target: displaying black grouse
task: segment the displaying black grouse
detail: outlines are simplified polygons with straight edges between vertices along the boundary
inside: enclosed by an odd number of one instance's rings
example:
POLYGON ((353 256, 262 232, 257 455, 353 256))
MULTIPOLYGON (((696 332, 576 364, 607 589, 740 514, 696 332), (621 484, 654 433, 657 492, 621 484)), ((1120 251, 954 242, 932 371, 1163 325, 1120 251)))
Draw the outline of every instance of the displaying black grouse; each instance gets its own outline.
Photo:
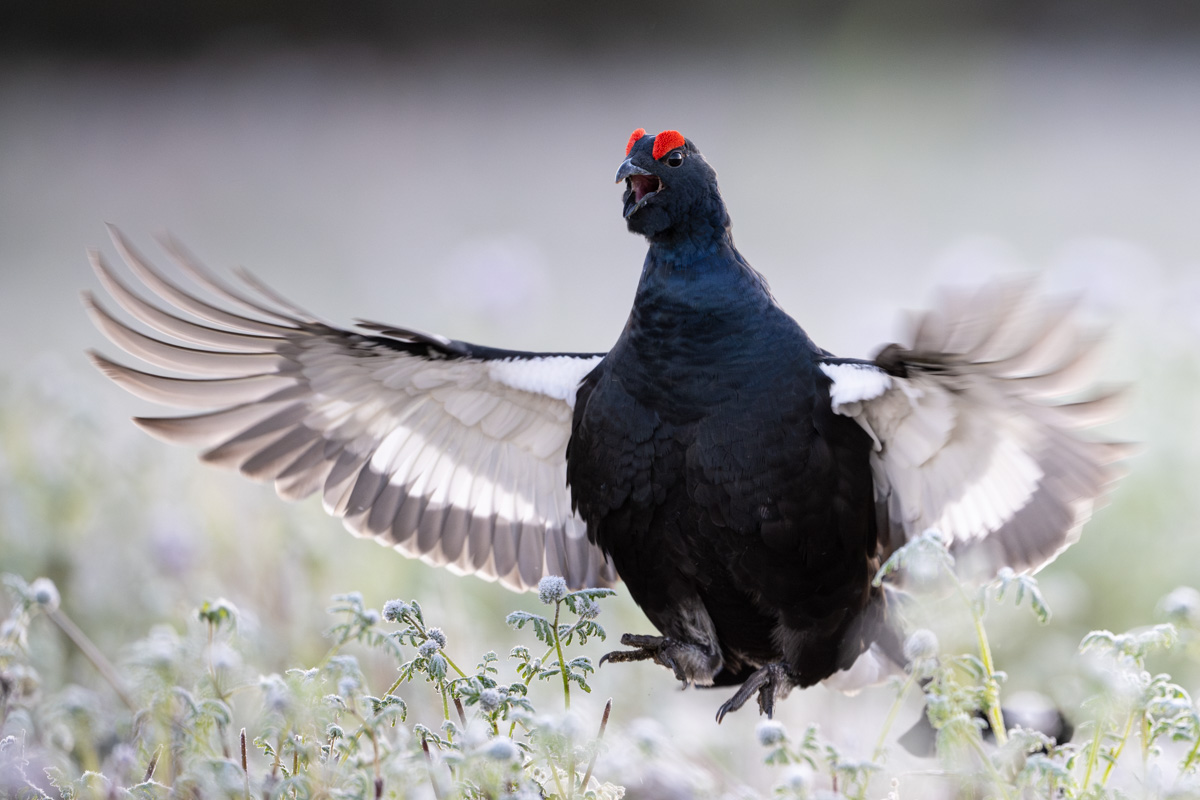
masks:
POLYGON ((93 357, 108 377, 138 396, 201 414, 136 420, 156 437, 204 448, 203 458, 273 484, 285 499, 321 492, 325 507, 351 530, 426 561, 526 591, 547 574, 562 575, 571 588, 608 585, 620 578, 662 636, 625 636, 612 661, 654 659, 689 684, 742 686, 717 717, 755 695, 769 714, 777 693, 815 683, 849 667, 873 645, 897 659, 898 646, 882 593, 870 584, 882 558, 910 537, 935 527, 950 541, 961 562, 986 575, 1002 566, 1035 571, 1072 543, 1113 477, 1118 447, 1077 435, 1111 416, 1112 395, 1056 404, 1086 388, 1094 340, 1078 333, 1067 306, 1039 306, 1023 283, 1001 284, 975 294, 948 295, 941 309, 920 319, 911 346, 888 345, 874 361, 836 358, 818 347, 776 303, 763 279, 736 250, 714 172, 694 145, 674 130, 652 136, 637 130, 618 171, 627 226, 650 242, 630 319, 608 354, 528 353, 489 348, 369 322, 352 332, 322 322, 242 274, 253 294, 230 286, 167 244, 186 275, 224 302, 217 304, 157 273, 113 230, 114 242, 132 271, 172 312, 135 295, 93 252, 91 260, 104 287, 130 315, 177 344, 138 333, 86 296, 94 322, 115 344, 152 365, 186 375, 166 378, 93 357))

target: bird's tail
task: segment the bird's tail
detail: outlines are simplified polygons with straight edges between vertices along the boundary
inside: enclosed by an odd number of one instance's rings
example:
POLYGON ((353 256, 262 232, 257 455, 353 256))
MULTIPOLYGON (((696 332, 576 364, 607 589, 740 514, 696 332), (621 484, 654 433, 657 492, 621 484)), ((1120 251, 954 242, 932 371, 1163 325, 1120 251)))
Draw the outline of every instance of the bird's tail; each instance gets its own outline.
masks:
POLYGON ((865 688, 883 683, 893 676, 903 674, 906 664, 903 652, 903 635, 897 620, 896 607, 904 602, 902 593, 884 584, 874 595, 855 623, 852 635, 847 637, 847 642, 860 642, 860 653, 850 666, 831 675, 823 681, 825 686, 847 694, 854 694, 865 688))
MULTIPOLYGON (((1035 692, 1024 692, 1016 694, 1001 709, 1004 725, 1009 729, 1017 727, 1039 732, 1060 744, 1071 740, 1074 730, 1073 725, 1048 697, 1035 692)), ((936 755, 937 732, 924 709, 918 720, 897 741, 907 752, 919 757, 932 757, 936 755)), ((975 717, 982 721, 984 740, 995 740, 990 719, 980 710, 975 712, 975 717)))

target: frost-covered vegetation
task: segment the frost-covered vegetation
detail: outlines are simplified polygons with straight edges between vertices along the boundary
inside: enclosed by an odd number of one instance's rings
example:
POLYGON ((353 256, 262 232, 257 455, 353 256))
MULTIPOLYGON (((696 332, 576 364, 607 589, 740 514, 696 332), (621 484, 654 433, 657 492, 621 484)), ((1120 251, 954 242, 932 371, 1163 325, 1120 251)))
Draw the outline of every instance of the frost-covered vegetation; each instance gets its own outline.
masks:
MULTIPOLYGON (((619 798, 632 778, 636 790, 656 757, 653 741, 644 741, 633 761, 600 757, 614 738, 639 738, 626 723, 609 726, 609 705, 593 724, 569 713, 572 687, 590 693, 591 660, 572 651, 605 631, 597 620, 607 589, 567 593, 560 578, 543 579, 540 595, 547 613, 513 612, 506 622, 525 637, 504 659, 491 650, 471 662, 426 617, 418 601, 392 600, 379 611, 366 607, 359 593, 334 596, 329 651, 316 663, 265 675, 241 657, 237 610, 225 600, 203 603, 185 633, 161 626, 129 648, 121 669, 113 666, 61 610, 59 592, 51 580, 4 576, 13 605, 0 634, 0 790, 12 797, 311 797, 619 798), (31 638, 53 635, 55 626, 85 654, 108 686, 46 686, 29 655, 31 638), (356 657, 345 650, 351 642, 384 653, 394 663, 396 678, 388 687, 371 687, 356 657), (561 685, 561 704, 536 710, 528 696, 534 680, 561 685), (411 717, 406 696, 432 692, 442 713, 426 718, 411 717)), ((939 653, 935 634, 923 628, 909 638, 910 671, 894 683, 897 709, 905 694, 922 685, 939 752, 926 771, 947 793, 976 797, 1169 797, 1200 793, 1200 713, 1188 693, 1166 675, 1147 672, 1145 659, 1156 650, 1197 644, 1200 595, 1179 589, 1163 605, 1172 621, 1122 635, 1096 630, 1081 643, 1081 651, 1095 653, 1095 690, 1084 706, 1083 734, 1062 745, 1035 731, 1001 726, 999 706, 1004 675, 994 667, 983 623, 989 599, 1027 596, 1039 617, 1048 614, 1032 579, 1004 576, 972 596, 952 577, 945 582, 967 603, 979 637, 976 653, 939 653), (985 718, 997 735, 985 741, 985 718)), ((775 794, 793 798, 904 796, 909 775, 889 769, 889 753, 895 746, 890 713, 873 750, 851 754, 824 740, 816 724, 794 736, 779 722, 763 721, 756 730, 767 764, 780 768, 775 794)), ((931 558, 949 570, 951 560, 931 535, 909 546, 886 569, 901 569, 915 558, 931 558)), ((680 786, 658 786, 678 797, 701 794, 685 780, 680 786)))
POLYGON ((572 593, 548 578, 538 595, 519 596, 403 560, 370 544, 353 542, 312 509, 287 508, 268 494, 213 472, 193 473, 189 455, 99 429, 75 401, 9 394, 0 426, 0 571, 7 574, 0 607, 0 797, 746 798, 769 795, 800 798, 1160 798, 1200 796, 1200 717, 1190 690, 1200 674, 1200 593, 1160 586, 1158 606, 1140 601, 1149 589, 1130 564, 1126 598, 1148 624, 1125 633, 1071 631, 1049 612, 1103 626, 1053 570, 1042 583, 1007 573, 983 588, 961 584, 940 538, 931 533, 901 551, 883 570, 905 580, 911 671, 850 699, 819 688, 792 694, 775 721, 756 721, 749 706, 719 727, 710 718, 723 696, 717 692, 673 693, 666 672, 645 664, 593 667, 606 649, 605 629, 646 631, 627 599, 604 592, 572 593), (999 707, 1028 687, 1048 693, 1076 726, 1070 742, 999 725, 999 707), (938 758, 914 758, 897 743, 924 705, 936 735, 938 758), (340 583, 332 602, 312 592, 340 583))

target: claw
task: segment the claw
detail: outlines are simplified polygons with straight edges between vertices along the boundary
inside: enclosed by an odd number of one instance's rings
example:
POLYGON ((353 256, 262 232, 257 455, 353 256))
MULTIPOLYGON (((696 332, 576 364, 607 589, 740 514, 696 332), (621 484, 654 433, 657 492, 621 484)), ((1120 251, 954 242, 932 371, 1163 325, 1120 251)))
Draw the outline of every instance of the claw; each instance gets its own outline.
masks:
POLYGON ((777 696, 781 699, 789 692, 793 685, 783 664, 773 663, 756 670, 743 684, 731 698, 720 706, 716 715, 718 725, 727 714, 741 708, 751 696, 757 692, 760 713, 772 719, 777 696))
POLYGON ((611 651, 602 656, 598 663, 598 667, 609 661, 616 663, 653 659, 657 659, 658 653, 667 642, 665 637, 642 635, 636 635, 627 633, 621 636, 621 644, 638 649, 626 651, 611 651))
POLYGON ((677 678, 686 684, 688 679, 669 652, 678 644, 666 636, 638 635, 626 633, 621 638, 621 644, 636 649, 630 650, 612 651, 603 655, 599 661, 598 666, 608 662, 616 663, 647 660, 651 660, 671 670, 677 678))

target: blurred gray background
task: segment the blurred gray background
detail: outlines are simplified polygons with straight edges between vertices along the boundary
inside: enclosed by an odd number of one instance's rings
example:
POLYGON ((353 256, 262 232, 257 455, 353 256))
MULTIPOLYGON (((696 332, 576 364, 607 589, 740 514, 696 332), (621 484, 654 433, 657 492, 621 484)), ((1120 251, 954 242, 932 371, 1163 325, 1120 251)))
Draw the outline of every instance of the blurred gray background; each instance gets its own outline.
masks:
MULTIPOLYGON (((769 280, 779 300, 824 348, 859 357, 902 335, 902 310, 921 308, 938 285, 1014 273, 1043 273, 1045 290, 1081 294, 1088 315, 1112 322, 1105 378, 1137 383, 1129 417, 1112 434, 1145 443, 1126 480, 1074 549, 1041 574, 1056 620, 1044 630, 1022 614, 996 622, 1003 667, 1068 704, 1073 690, 1053 680, 1088 628, 1122 629, 1154 620, 1156 600, 1179 583, 1197 583, 1200 440, 1200 5, 1190 3, 1036 2, 574 4, 231 2, 124 2, 9 2, 0 7, 0 328, 1 430, 0 571, 53 575, 80 621, 113 651, 157 621, 181 620, 198 601, 225 594, 258 623, 267 667, 278 669, 322 652, 320 611, 330 591, 361 589, 376 608, 391 597, 420 597, 472 652, 512 646, 500 612, 530 599, 388 556, 371 543, 352 541, 312 503, 287 508, 267 490, 195 464, 191 454, 148 441, 125 418, 146 410, 89 369, 82 350, 106 345, 85 320, 76 293, 95 286, 84 253, 91 246, 115 256, 101 223, 113 222, 161 261, 153 235, 169 230, 211 267, 245 266, 299 304, 336 323, 367 317, 509 348, 605 351, 625 322, 645 247, 625 231, 613 177, 630 130, 676 128, 695 141, 718 171, 740 249, 769 280)), ((599 695, 622 691, 617 718, 653 715, 729 782, 756 780, 732 767, 756 720, 746 712, 718 729, 708 723, 718 695, 675 692, 666 671, 636 667, 596 679, 599 695)), ((832 710, 865 707, 816 689, 784 710, 796 725, 832 710)), ((613 633, 648 627, 626 599, 608 620, 613 633)), ((855 736, 834 714, 833 735, 855 736)))

